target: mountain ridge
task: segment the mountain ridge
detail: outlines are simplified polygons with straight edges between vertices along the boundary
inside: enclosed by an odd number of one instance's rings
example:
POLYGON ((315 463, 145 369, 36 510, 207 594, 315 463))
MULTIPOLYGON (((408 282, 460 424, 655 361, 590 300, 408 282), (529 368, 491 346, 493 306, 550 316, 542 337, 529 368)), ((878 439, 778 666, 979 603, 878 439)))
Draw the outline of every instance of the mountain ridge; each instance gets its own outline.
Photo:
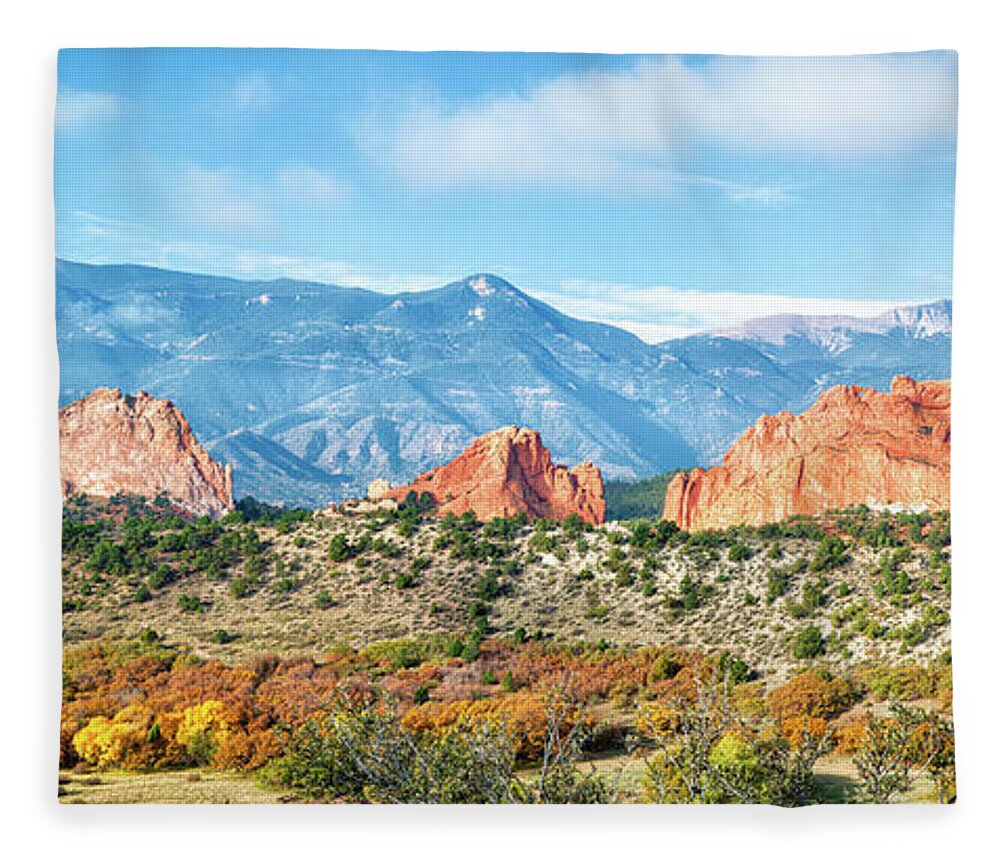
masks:
MULTIPOLYGON (((400 483, 456 457, 476 436, 510 423, 539 429, 558 462, 596 461, 608 479, 637 479, 672 469, 716 463, 735 438, 762 413, 804 409, 820 391, 842 381, 885 388, 899 372, 925 378, 950 377, 950 329, 918 337, 904 327, 852 333, 847 348, 833 352, 800 337, 779 345, 706 333, 650 345, 616 326, 573 319, 497 276, 481 273, 427 291, 384 294, 368 290, 287 279, 247 281, 130 265, 98 266, 57 260, 57 311, 61 368, 60 404, 71 402, 101 385, 147 391, 178 403, 209 451, 237 448, 267 470, 281 493, 263 497, 265 501, 320 505, 362 493, 374 477, 400 483), (331 477, 297 493, 291 476, 307 466, 331 477), (237 447, 231 435, 241 430, 256 434, 237 447)), ((268 491, 236 464, 237 494, 268 491)))
POLYGON ((915 337, 926 337, 944 333, 951 334, 952 299, 940 299, 927 303, 895 307, 874 316, 781 314, 769 315, 715 331, 713 335, 740 340, 758 340, 781 344, 791 336, 812 337, 830 334, 838 330, 883 334, 898 328, 912 330, 915 337))

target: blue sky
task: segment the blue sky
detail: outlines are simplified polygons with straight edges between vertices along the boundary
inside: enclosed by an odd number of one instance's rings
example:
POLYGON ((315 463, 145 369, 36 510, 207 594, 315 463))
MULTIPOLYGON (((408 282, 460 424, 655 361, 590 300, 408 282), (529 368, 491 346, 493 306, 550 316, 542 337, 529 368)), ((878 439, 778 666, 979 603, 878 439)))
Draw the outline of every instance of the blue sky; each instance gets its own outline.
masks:
POLYGON ((293 277, 388 291, 431 288, 474 272, 494 272, 572 315, 615 323, 653 341, 779 311, 874 314, 887 307, 950 296, 958 57, 948 52, 841 58, 774 58, 166 49, 61 51, 56 126, 57 254, 86 262, 129 262, 247 278, 293 277))

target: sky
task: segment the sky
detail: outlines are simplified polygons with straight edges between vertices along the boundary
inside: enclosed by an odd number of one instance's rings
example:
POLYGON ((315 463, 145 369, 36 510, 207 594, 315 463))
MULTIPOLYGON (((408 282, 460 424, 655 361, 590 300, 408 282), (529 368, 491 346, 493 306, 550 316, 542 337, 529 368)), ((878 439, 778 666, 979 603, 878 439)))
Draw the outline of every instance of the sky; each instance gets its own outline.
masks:
POLYGON ((95 263, 133 263, 251 279, 289 277, 391 292, 432 288, 480 271, 494 273, 572 316, 612 323, 653 342, 777 312, 873 315, 893 306, 950 297, 957 96, 957 55, 945 52, 829 58, 787 58, 205 49, 73 49, 60 52, 55 128, 56 248, 62 258, 95 263))

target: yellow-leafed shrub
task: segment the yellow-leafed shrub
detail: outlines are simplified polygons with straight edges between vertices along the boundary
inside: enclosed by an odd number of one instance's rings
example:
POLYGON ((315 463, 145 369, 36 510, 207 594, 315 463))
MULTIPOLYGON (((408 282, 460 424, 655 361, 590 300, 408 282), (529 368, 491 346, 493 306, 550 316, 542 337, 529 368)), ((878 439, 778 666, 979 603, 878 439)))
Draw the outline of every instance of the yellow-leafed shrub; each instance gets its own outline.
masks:
POLYGON ((116 765, 133 764, 136 752, 145 741, 149 731, 151 719, 149 714, 136 706, 131 706, 117 713, 112 720, 102 716, 93 717, 73 738, 73 746, 79 756, 86 761, 103 768, 116 765))

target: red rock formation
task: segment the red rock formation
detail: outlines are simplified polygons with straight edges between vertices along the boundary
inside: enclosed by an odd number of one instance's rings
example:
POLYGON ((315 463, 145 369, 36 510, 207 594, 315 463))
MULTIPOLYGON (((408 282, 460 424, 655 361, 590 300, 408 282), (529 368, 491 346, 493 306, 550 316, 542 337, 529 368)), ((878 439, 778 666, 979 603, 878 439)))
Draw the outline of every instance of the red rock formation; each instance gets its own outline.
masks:
POLYGON ((571 469, 554 464, 537 431, 510 425, 477 438, 456 460, 421 475, 410 485, 389 490, 382 497, 402 501, 410 491, 430 494, 437 503, 436 513, 459 515, 470 510, 482 521, 498 517, 511 517, 522 511, 530 518, 562 519, 576 513, 586 522, 598 524, 603 522, 605 513, 604 486, 599 468, 588 462, 571 469))
POLYGON ((856 386, 837 386, 824 392, 812 407, 797 417, 787 412, 762 416, 728 451, 721 466, 677 475, 667 488, 663 516, 687 530, 718 529, 740 524, 762 525, 796 515, 810 515, 860 504, 875 506, 895 503, 943 510, 950 505, 950 381, 917 382, 902 376, 894 378, 890 394, 856 386))
POLYGON ((153 499, 162 493, 193 514, 218 516, 233 508, 231 468, 213 460, 197 440, 183 415, 170 401, 156 399, 143 392, 134 397, 123 395, 120 390, 101 388, 59 410, 60 456, 63 497, 79 494, 107 497, 120 493, 153 499))

